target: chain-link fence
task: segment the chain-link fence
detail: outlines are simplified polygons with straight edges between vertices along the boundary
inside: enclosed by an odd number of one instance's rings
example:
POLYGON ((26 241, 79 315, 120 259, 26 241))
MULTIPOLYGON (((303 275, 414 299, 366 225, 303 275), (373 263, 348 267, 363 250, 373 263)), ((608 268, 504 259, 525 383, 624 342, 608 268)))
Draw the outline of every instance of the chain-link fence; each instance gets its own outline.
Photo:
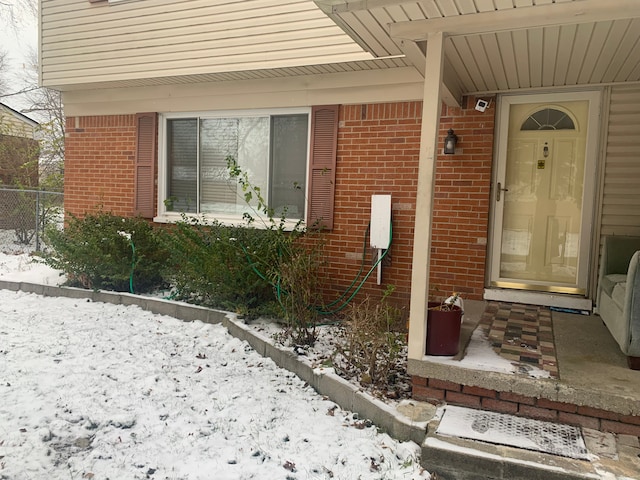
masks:
POLYGON ((44 230, 49 225, 63 220, 63 205, 64 197, 62 193, 37 190, 0 188, 0 251, 24 251, 41 250, 44 230))

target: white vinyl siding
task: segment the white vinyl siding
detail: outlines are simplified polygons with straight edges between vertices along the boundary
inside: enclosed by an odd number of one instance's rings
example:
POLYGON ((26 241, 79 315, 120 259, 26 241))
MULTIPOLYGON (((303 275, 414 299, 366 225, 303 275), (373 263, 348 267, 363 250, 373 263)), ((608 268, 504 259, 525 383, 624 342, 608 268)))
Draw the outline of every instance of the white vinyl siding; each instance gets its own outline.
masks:
POLYGON ((34 128, 31 126, 18 120, 13 116, 4 114, 0 109, 0 135, 5 135, 29 138, 34 138, 34 128))
POLYGON ((602 202, 601 235, 640 235, 640 134, 640 86, 636 85, 631 87, 612 87, 607 138, 602 202))
POLYGON ((312 0, 141 0, 115 3, 103 2, 91 3, 87 0, 41 0, 41 59, 42 81, 45 86, 77 85, 132 79, 195 75, 268 69, 340 62, 357 62, 372 58, 316 7, 312 0))
POLYGON ((8 109, 4 109, 0 104, 0 135, 5 135, 29 138, 35 138, 35 128, 36 122, 29 123, 21 119, 20 116, 16 116, 13 112, 8 109))

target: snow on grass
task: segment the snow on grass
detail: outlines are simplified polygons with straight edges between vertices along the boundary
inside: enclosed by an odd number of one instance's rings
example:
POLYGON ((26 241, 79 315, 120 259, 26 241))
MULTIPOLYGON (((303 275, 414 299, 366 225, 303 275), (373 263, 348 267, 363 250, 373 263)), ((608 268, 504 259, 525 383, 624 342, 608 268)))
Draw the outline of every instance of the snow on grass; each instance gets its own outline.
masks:
MULTIPOLYGON (((116 306, 64 298, 45 298, 25 293, 0 291, 0 479, 137 478, 167 479, 232 478, 278 478, 411 479, 429 477, 419 466, 417 444, 397 442, 321 397, 292 374, 278 368, 218 326, 182 322, 172 318, 155 315, 135 307, 116 306)), ((28 253, 0 254, 0 279, 54 285, 64 283, 58 272, 34 260, 28 253)), ((473 336, 466 357, 455 366, 514 373, 514 365, 497 355, 478 330, 473 336)), ((331 326, 322 326, 316 348, 300 351, 302 359, 315 367, 333 366, 336 339, 331 326)), ((251 329, 273 339, 278 327, 271 322, 250 324, 251 329)), ((429 361, 455 362, 445 357, 429 357, 429 361)))
POLYGON ((66 277, 56 270, 38 261, 36 257, 27 253, 11 254, 4 254, 0 253, 0 280, 8 280, 16 282, 24 282, 58 286, 66 281, 66 277))
MULTIPOLYGON (((75 299, 43 297, 27 293, 0 291, 0 478, 10 479, 206 479, 284 479, 408 479, 429 478, 418 464, 419 447, 411 442, 399 443, 316 393, 294 375, 277 367, 220 327, 199 322, 185 323, 170 317, 151 314, 133 306, 117 306, 75 299)), ((22 272, 23 281, 37 281, 38 274, 25 267, 27 258, 9 258, 0 254, 0 278, 16 279, 15 271, 22 272)))

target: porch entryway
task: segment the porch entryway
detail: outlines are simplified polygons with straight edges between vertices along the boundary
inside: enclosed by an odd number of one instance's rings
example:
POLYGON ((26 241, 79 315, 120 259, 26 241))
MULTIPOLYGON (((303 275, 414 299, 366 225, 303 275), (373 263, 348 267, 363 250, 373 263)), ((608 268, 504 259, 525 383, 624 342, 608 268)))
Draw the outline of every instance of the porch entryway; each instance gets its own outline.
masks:
POLYGON ((542 420, 572 424, 603 431, 640 436, 640 371, 629 370, 626 359, 598 315, 583 315, 551 310, 545 307, 494 302, 469 302, 465 303, 465 317, 462 330, 460 354, 455 357, 424 356, 420 361, 410 360, 415 399, 437 401, 525 416, 542 420))
POLYGON ((577 295, 583 298, 588 297, 590 276, 589 261, 593 246, 592 228, 597 156, 598 113, 600 108, 600 96, 596 91, 556 94, 505 96, 499 99, 498 136, 495 164, 490 282, 491 287, 530 291, 577 295))

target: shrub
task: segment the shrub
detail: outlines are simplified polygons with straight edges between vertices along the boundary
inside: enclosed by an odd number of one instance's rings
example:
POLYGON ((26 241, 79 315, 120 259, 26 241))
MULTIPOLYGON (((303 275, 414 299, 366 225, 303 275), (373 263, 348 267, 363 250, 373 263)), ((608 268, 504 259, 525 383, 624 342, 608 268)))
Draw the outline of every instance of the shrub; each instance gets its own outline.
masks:
POLYGON ((66 272, 70 285, 126 291, 132 282, 137 292, 149 291, 167 281, 175 290, 175 298, 189 302, 234 311, 251 316, 269 314, 284 318, 288 327, 285 337, 296 343, 314 344, 316 324, 321 308, 319 268, 322 262, 321 241, 306 233, 301 220, 291 225, 284 210, 279 218, 274 218, 274 211, 269 209, 258 188, 250 183, 248 176, 231 157, 227 159, 230 176, 238 181, 251 213, 244 213, 245 226, 228 226, 184 215, 180 222, 155 231, 145 220, 118 217, 100 212, 80 218, 71 215, 64 231, 48 229, 47 240, 54 253, 45 254, 46 264, 66 272))
POLYGON ((155 229, 145 219, 135 218, 125 218, 100 211, 88 214, 81 218, 70 214, 65 229, 48 228, 45 235, 50 249, 42 255, 44 262, 55 269, 62 270, 67 276, 69 285, 87 288, 121 291, 150 292, 160 287, 165 283, 161 273, 167 256, 155 229))
MULTIPOLYGON (((316 339, 315 327, 321 311, 320 280, 319 272, 322 261, 322 231, 317 231, 314 239, 301 220, 292 225, 287 220, 287 210, 283 210, 278 217, 262 195, 260 188, 252 183, 247 172, 242 169, 233 157, 227 157, 227 165, 231 178, 235 179, 242 190, 244 199, 253 213, 247 212, 243 215, 248 227, 259 223, 263 232, 261 248, 245 251, 247 257, 257 271, 272 285, 287 327, 281 341, 291 340, 294 344, 312 345, 316 339)), ((300 186, 295 184, 290 187, 300 191, 300 186)))
POLYGON ((276 287, 276 291, 283 313, 286 324, 283 340, 289 340, 296 345, 313 345, 316 340, 316 327, 323 310, 322 291, 322 279, 319 274, 320 268, 324 260, 323 253, 323 238, 312 238, 308 235, 303 239, 294 239, 285 235, 278 242, 283 253, 279 257, 270 270, 276 287))
POLYGON ((396 374, 404 369, 400 364, 403 357, 403 351, 406 347, 406 329, 403 324, 404 320, 403 311, 389 303, 389 298, 394 290, 393 286, 389 286, 380 301, 374 301, 369 295, 360 303, 350 304, 345 319, 343 332, 344 338, 337 348, 335 363, 336 370, 343 375, 350 377, 356 376, 363 385, 371 385, 379 389, 388 390, 392 384, 396 384, 396 374))
POLYGON ((217 222, 208 223, 201 219, 184 217, 181 221, 168 229, 164 237, 170 259, 165 275, 176 289, 177 298, 194 303, 235 311, 240 313, 252 315, 274 301, 272 290, 268 281, 256 272, 256 266, 249 260, 253 256, 268 258, 268 244, 265 240, 266 232, 251 228, 224 226, 217 222))

